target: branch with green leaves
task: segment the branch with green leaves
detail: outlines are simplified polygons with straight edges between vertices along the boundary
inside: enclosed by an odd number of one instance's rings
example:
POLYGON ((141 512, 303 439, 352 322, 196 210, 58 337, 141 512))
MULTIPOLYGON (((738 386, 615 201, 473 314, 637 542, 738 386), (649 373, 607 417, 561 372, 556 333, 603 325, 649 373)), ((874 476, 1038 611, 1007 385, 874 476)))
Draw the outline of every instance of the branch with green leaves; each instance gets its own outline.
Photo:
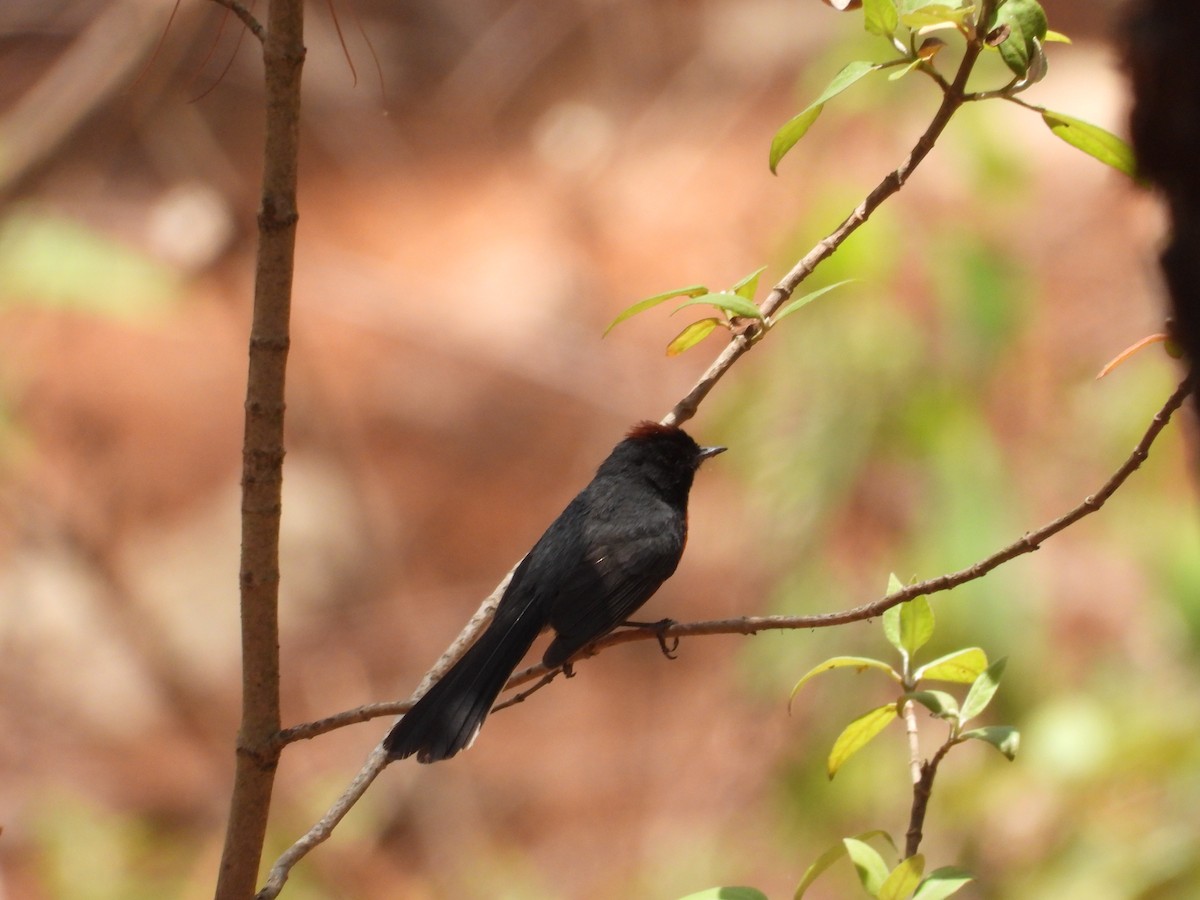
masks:
POLYGON ((1051 133, 1098 160, 1130 176, 1134 174, 1133 152, 1122 139, 1097 126, 1025 101, 1020 95, 1046 77, 1049 68, 1044 45, 1049 42, 1070 43, 1068 38, 1049 29, 1044 10, 1036 0, 871 0, 861 4, 865 29, 887 42, 889 57, 882 60, 854 60, 843 67, 813 102, 781 126, 770 141, 768 165, 777 175, 779 164, 809 131, 829 102, 871 73, 889 70, 892 82, 916 71, 930 78, 942 93, 941 105, 903 163, 887 175, 837 228, 815 245, 759 304, 754 301, 762 268, 740 280, 727 290, 714 292, 699 284, 661 292, 633 303, 614 318, 603 334, 632 318, 677 297, 689 298, 671 313, 699 305, 711 305, 717 314, 688 323, 666 346, 667 356, 676 356, 693 347, 721 327, 731 335, 731 341, 691 390, 662 421, 666 424, 680 424, 693 416, 704 397, 740 356, 767 335, 778 322, 844 282, 818 289, 793 300, 794 292, 890 197, 898 191, 928 154, 954 114, 965 104, 1002 98, 1039 113, 1051 133), (975 91, 966 89, 983 53, 997 52, 1013 76, 1003 84, 975 91), (948 76, 938 69, 939 56, 949 45, 938 33, 956 36, 963 52, 954 75, 948 76))
MULTIPOLYGON (((797 290, 883 203, 898 192, 927 157, 957 111, 966 103, 1002 98, 1038 112, 1055 135, 1105 163, 1131 175, 1133 155, 1120 139, 1086 122, 1028 103, 1019 95, 1044 78, 1048 69, 1044 45, 1064 38, 1048 29, 1044 12, 1036 0, 865 0, 860 5, 851 0, 839 6, 862 8, 864 27, 888 46, 886 59, 853 61, 842 69, 815 101, 779 128, 769 145, 768 163, 772 172, 807 133, 830 101, 873 72, 888 71, 893 82, 915 72, 927 76, 942 94, 938 108, 900 165, 888 172, 836 228, 814 245, 760 301, 755 301, 763 268, 741 279, 726 290, 714 291, 698 284, 645 297, 619 314, 605 332, 674 298, 685 298, 675 311, 710 306, 714 313, 690 323, 667 344, 667 355, 680 355, 720 329, 729 333, 729 341, 685 396, 662 419, 663 424, 679 424, 692 418, 708 394, 745 352, 765 338, 779 323, 845 282, 828 285, 796 297, 797 290), (967 89, 980 57, 997 52, 1013 76, 1007 82, 979 90, 967 89), (957 43, 962 54, 952 74, 941 72, 938 62, 950 56, 944 35, 957 43)), ((1185 381, 1164 405, 1134 452, 1101 489, 1070 512, 964 570, 904 587, 853 609, 813 616, 776 616, 678 624, 654 631, 635 629, 614 632, 592 645, 589 654, 629 641, 710 634, 752 634, 766 630, 823 627, 872 618, 903 603, 967 583, 1028 552, 1085 515, 1095 512, 1144 460, 1150 446, 1192 387, 1185 381)), ((838 851, 869 870, 878 898, 903 898, 916 891, 921 900, 949 896, 957 875, 942 869, 923 878, 923 860, 913 851, 893 870, 880 872, 864 840, 847 839, 838 851)), ((387 762, 377 748, 351 786, 320 821, 278 860, 260 897, 275 897, 293 865, 328 835, 387 762)), ((277 747, 355 723, 407 711, 420 694, 407 701, 373 704, 277 732, 277 747)), ((489 621, 507 582, 507 575, 422 683, 423 688, 457 659, 489 621)), ((505 700, 500 706, 516 704, 554 679, 557 673, 536 665, 512 676, 508 689, 535 682, 534 686, 505 700)), ((971 692, 957 712, 960 727, 943 751, 966 739, 989 740, 987 729, 962 730, 964 711, 972 708, 971 692)), ((930 787, 944 751, 916 767, 918 785, 926 778, 930 787)), ((929 679, 954 661, 941 659, 909 674, 929 679)), ((937 692, 912 690, 903 707, 932 699, 937 692)), ((746 890, 746 898, 762 896, 753 889, 725 889, 719 896, 732 897, 730 890, 746 890)))
MULTIPOLYGON (((876 670, 885 673, 900 688, 896 699, 857 716, 838 734, 827 760, 827 771, 831 780, 849 759, 895 722, 903 722, 912 748, 913 799, 903 856, 888 831, 877 830, 842 839, 819 856, 807 869, 793 895, 800 900, 822 874, 845 856, 850 858, 865 894, 878 900, 939 900, 952 895, 973 879, 962 869, 948 865, 925 874, 926 858, 919 852, 925 815, 938 769, 952 748, 971 740, 982 741, 994 747, 1011 761, 1016 756, 1020 734, 1010 726, 966 727, 986 710, 997 690, 1005 665, 1004 658, 989 664, 985 651, 978 647, 964 648, 918 666, 914 660, 935 632, 935 616, 927 599, 923 595, 887 610, 882 617, 883 634, 901 658, 899 667, 873 657, 839 656, 824 661, 807 672, 793 688, 788 709, 803 686, 817 676, 839 669, 876 670), (929 760, 919 759, 918 727, 914 706, 919 704, 948 725, 948 736, 929 760), (962 702, 948 691, 925 687, 927 681, 970 685, 962 702), (875 838, 887 844, 891 855, 899 858, 893 866, 869 842, 875 838)), ((889 580, 889 595, 904 589, 894 574, 889 580)), ((726 895, 704 892, 690 896, 687 900, 726 895)))

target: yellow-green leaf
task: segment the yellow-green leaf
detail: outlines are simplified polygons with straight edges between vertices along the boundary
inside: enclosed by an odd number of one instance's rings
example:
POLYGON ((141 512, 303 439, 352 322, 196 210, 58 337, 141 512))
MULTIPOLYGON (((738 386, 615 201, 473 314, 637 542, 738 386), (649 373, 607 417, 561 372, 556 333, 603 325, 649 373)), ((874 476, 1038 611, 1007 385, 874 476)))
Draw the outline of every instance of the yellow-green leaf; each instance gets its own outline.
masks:
POLYGON ((722 291, 708 294, 689 300, 682 304, 673 311, 672 315, 687 307, 698 305, 709 305, 714 306, 732 315, 761 319, 763 314, 754 303, 739 295, 734 293, 722 291))
POLYGON ((768 900, 768 896, 756 888, 744 886, 722 886, 708 889, 688 895, 680 900, 768 900))
POLYGON ((881 855, 872 847, 864 842, 851 838, 842 840, 854 865, 861 884, 871 897, 877 897, 882 886, 888 875, 888 869, 881 855))
MULTIPOLYGON (((926 598, 921 595, 914 599, 888 609, 883 615, 883 627, 888 641, 898 650, 909 658, 922 646, 926 643, 933 632, 935 623, 932 611, 926 598)), ((889 577, 888 592, 889 597, 903 588, 893 572, 889 577)))
POLYGON ((843 764, 855 753, 867 744, 883 730, 897 715, 896 703, 890 703, 874 709, 857 718, 846 727, 836 740, 827 761, 827 769, 830 780, 834 777, 843 764))
POLYGON ((924 679, 970 684, 987 668, 988 663, 986 654, 981 648, 973 647, 960 650, 938 658, 918 668, 914 674, 914 680, 918 681, 924 679))
POLYGON ((710 317, 692 323, 683 329, 667 346, 666 355, 670 357, 679 355, 697 344, 723 322, 719 319, 710 317))
POLYGON ((702 285, 694 285, 657 294, 634 303, 619 314, 606 328, 603 333, 605 336, 620 323, 634 316, 666 301, 679 296, 696 297, 708 293, 708 289, 702 285))
POLYGON ((968 692, 961 709, 961 721, 965 723, 979 715, 988 705, 996 692, 1007 661, 1006 658, 1001 658, 992 664, 976 678, 968 692))
POLYGON ((772 323, 776 323, 785 317, 804 307, 825 294, 856 279, 847 279, 813 291, 793 300, 786 304, 772 316, 772 323))
POLYGON ((927 598, 922 595, 900 605, 900 629, 903 648, 911 658, 932 636, 935 626, 935 618, 927 598))
MULTIPOLYGON (((847 855, 847 848, 844 841, 840 841, 825 851, 806 871, 794 894, 794 900, 802 900, 804 894, 820 875, 841 858, 847 855)), ((876 837, 883 837, 894 851, 895 843, 887 832, 880 830, 872 830, 855 836, 854 840, 864 842, 876 837)))
POLYGON ((783 157, 804 135, 820 114, 826 102, 849 87, 868 73, 881 66, 870 61, 857 60, 848 64, 839 71, 818 98, 804 110, 791 119, 778 130, 772 139, 769 156, 770 172, 776 173, 778 163, 783 157))
POLYGON ((962 25, 967 14, 973 10, 971 6, 952 5, 934 2, 901 12, 900 22, 910 29, 923 29, 948 23, 957 26, 962 25))
POLYGON ((789 711, 793 700, 803 685, 816 676, 837 668, 851 667, 856 669, 860 672, 870 668, 882 670, 897 682, 901 682, 901 676, 888 664, 873 658, 854 656, 839 656, 828 659, 809 670, 796 684, 792 690, 788 703, 789 711))
POLYGON ((956 893, 963 887, 973 880, 972 876, 964 870, 956 867, 942 867, 931 873, 921 884, 914 895, 912 900, 942 900, 956 893))
POLYGON ((894 0, 864 0, 864 24, 867 31, 889 39, 898 26, 898 15, 894 0))
POLYGON ((922 59, 918 57, 903 67, 888 75, 888 81, 897 81, 910 73, 920 66, 922 59))
POLYGON ((924 871, 924 856, 918 853, 900 862, 890 873, 879 889, 878 900, 908 900, 919 885, 924 871))
POLYGON ((748 300, 752 301, 756 293, 759 278, 767 267, 763 266, 746 276, 730 287, 729 291, 748 300))
POLYGON ((1127 143, 1117 136, 1098 126, 1056 112, 1042 110, 1042 119, 1055 136, 1096 159, 1131 177, 1136 177, 1136 164, 1133 150, 1127 143))

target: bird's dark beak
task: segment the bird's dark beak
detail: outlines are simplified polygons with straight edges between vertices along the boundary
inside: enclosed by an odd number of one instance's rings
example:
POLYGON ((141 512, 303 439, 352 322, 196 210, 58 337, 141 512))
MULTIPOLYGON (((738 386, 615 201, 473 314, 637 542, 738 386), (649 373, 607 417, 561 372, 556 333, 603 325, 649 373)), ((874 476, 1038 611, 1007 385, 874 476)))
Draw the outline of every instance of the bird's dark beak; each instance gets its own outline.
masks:
POLYGON ((698 464, 710 458, 726 451, 727 448, 722 446, 716 446, 712 447, 702 447, 697 455, 698 464))

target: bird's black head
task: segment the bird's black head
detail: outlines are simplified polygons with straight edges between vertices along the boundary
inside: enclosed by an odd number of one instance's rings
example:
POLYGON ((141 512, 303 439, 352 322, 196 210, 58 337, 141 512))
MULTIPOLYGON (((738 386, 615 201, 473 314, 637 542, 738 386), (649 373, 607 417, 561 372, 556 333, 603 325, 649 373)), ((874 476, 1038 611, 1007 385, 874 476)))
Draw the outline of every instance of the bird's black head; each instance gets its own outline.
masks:
POLYGON ((724 451, 725 447, 701 447, 681 428, 647 421, 634 426, 601 466, 597 475, 630 476, 644 478, 664 493, 669 498, 684 505, 696 471, 703 461, 724 451))

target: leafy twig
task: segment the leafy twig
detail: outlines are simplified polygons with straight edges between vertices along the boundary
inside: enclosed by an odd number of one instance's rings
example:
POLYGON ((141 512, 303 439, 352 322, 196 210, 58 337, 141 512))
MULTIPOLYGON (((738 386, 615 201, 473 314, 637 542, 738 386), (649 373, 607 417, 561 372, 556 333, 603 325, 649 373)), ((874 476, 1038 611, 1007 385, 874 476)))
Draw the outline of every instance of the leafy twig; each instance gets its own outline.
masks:
MULTIPOLYGON (((895 169, 888 173, 838 227, 813 247, 773 289, 759 306, 763 316, 770 317, 792 296, 798 287, 862 225, 866 222, 881 204, 900 190, 928 154, 954 114, 965 102, 965 85, 983 47, 979 41, 968 43, 954 80, 944 88, 942 101, 926 129, 917 140, 903 162, 895 169)), ((665 424, 681 424, 694 416, 701 402, 731 367, 754 343, 752 334, 736 335, 701 376, 693 387, 661 421, 665 424)))

